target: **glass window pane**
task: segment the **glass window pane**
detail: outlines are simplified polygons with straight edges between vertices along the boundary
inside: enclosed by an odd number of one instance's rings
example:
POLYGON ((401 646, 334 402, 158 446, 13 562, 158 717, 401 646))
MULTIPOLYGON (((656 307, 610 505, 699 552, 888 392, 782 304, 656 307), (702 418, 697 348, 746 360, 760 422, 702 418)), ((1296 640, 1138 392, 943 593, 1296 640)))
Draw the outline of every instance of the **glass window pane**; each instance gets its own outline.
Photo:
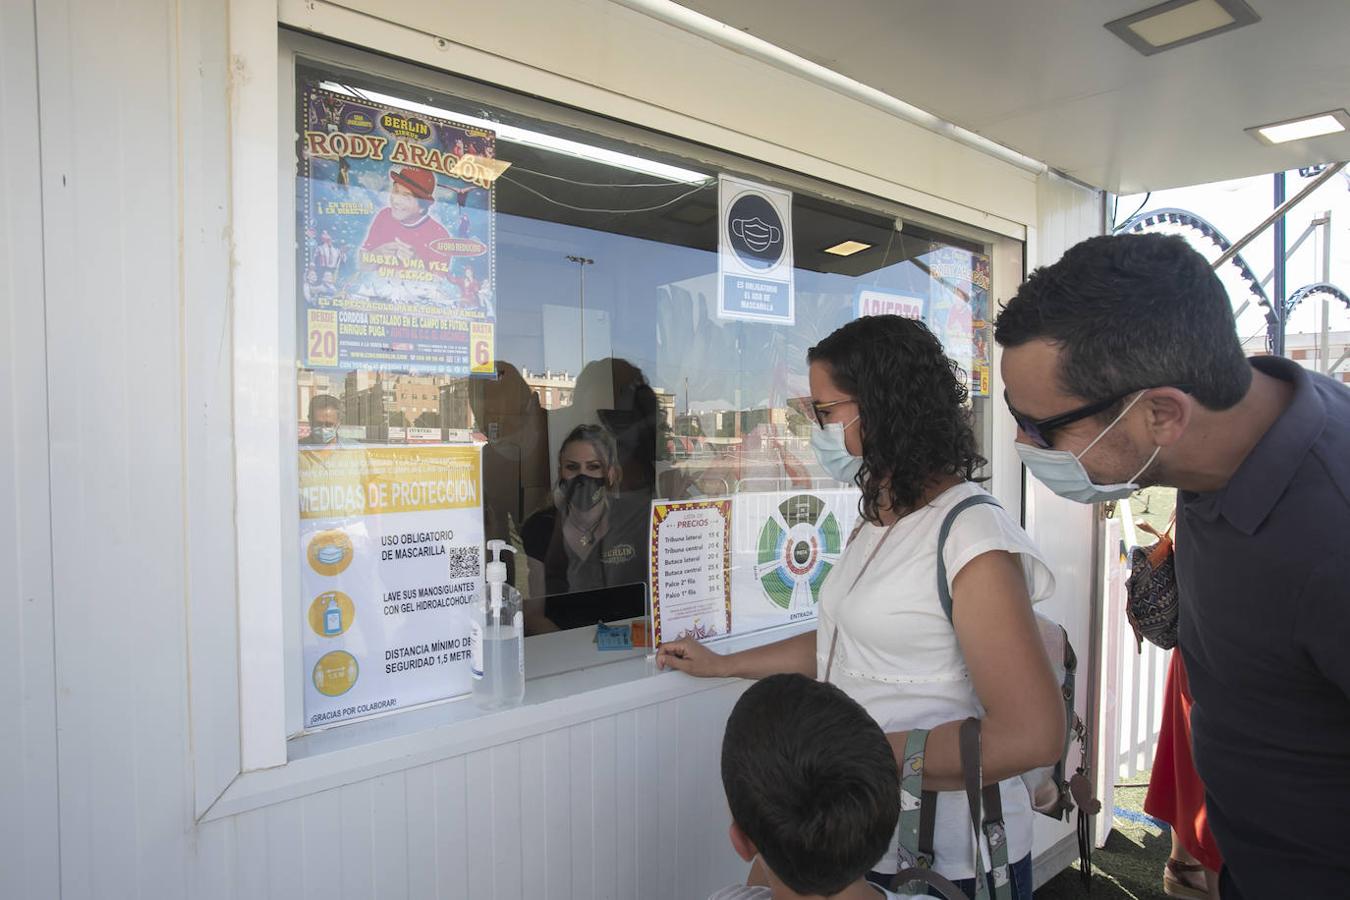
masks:
POLYGON ((660 151, 456 97, 400 87, 369 75, 301 68, 297 98, 296 291, 300 469, 305 630, 306 722, 309 727, 462 693, 470 689, 469 610, 481 591, 481 544, 500 539, 514 550, 508 578, 524 595, 527 672, 541 674, 645 653, 605 651, 567 631, 646 619, 653 501, 731 498, 732 630, 740 633, 812 616, 818 591, 858 516, 856 488, 833 481, 811 453, 812 411, 789 401, 808 394, 806 353, 814 344, 859 315, 898 314, 924 320, 972 383, 972 405, 981 442, 988 430, 988 319, 990 265, 987 247, 904 222, 880 202, 849 204, 797 189, 790 200, 795 306, 792 322, 767 323, 718 317, 718 169, 695 149, 660 151))

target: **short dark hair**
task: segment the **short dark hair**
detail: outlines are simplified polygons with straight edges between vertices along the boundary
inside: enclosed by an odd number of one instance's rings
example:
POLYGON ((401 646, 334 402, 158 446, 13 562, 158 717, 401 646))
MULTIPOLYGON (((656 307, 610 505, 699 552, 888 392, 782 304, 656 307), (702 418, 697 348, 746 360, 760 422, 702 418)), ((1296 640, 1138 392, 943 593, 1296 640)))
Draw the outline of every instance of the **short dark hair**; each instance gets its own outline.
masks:
POLYGON ((882 505, 895 510, 915 508, 936 476, 955 475, 971 481, 986 462, 979 454, 967 404, 968 392, 957 365, 946 356, 941 342, 919 321, 892 315, 862 317, 843 326, 808 350, 808 362, 828 364, 834 384, 857 401, 863 427, 862 462, 856 481, 862 492, 861 511, 867 519, 877 522, 882 505))
POLYGON ((340 403, 336 397, 328 394, 315 394, 310 398, 308 419, 312 422, 318 411, 325 409, 334 409, 340 416, 341 408, 340 403))
POLYGON ((734 822, 754 844, 766 865, 783 883, 797 893, 834 895, 867 873, 887 851, 899 813, 899 769, 884 733, 868 713, 837 687, 797 674, 781 674, 762 679, 744 692, 729 717, 722 746, 721 775, 734 822))
POLYGON ((1059 379, 1061 390, 1088 401, 1097 401, 1139 389, 1171 385, 1190 385, 1192 397, 1209 409, 1226 410, 1241 400, 1250 383, 1252 373, 1237 335, 1230 300, 1210 264, 1179 235, 1129 234, 1093 237, 1072 247, 1057 263, 1035 270, 997 317, 994 337, 1001 346, 1014 347, 1042 338, 1061 348, 1059 379))

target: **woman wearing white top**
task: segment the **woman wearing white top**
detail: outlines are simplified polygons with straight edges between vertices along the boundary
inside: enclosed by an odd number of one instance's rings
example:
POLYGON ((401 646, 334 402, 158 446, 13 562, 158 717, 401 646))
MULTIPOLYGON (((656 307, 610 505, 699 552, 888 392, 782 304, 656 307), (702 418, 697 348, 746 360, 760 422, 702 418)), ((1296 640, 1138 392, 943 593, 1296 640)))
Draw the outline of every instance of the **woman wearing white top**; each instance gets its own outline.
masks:
MULTIPOLYGON (((937 542, 943 517, 959 501, 983 490, 970 480, 985 461, 978 455, 963 385, 937 339, 918 321, 879 315, 846 324, 808 352, 812 404, 820 427, 811 439, 820 463, 835 477, 860 487, 863 522, 820 592, 817 631, 722 657, 689 639, 666 644, 659 651, 658 664, 699 676, 761 678, 781 671, 826 676, 867 709, 885 731, 899 761, 910 729, 928 728, 924 789, 943 792, 938 800, 933 869, 973 894, 972 834, 962 789, 958 734, 960 723, 971 715, 982 718, 984 783, 1000 782, 1015 899, 1031 900, 1032 809, 1019 774, 1055 761, 1062 751, 1065 712, 1034 618, 1031 605, 1053 593, 1053 577, 1031 540, 1013 519, 997 505, 979 505, 963 511, 954 522, 943 553, 954 607, 950 624, 937 596, 937 542)), ((894 847, 877 865, 873 879, 882 884, 897 870, 894 847)))

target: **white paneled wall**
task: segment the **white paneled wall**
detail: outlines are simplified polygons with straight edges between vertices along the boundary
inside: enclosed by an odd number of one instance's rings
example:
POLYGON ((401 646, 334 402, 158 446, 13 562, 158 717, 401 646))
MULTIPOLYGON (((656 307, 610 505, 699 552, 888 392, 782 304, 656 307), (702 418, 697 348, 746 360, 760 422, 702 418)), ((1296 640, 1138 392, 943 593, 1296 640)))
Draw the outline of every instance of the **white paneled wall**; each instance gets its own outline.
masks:
MULTIPOLYGON (((725 719, 743 685, 706 684, 695 693, 367 778, 222 818, 197 820, 240 770, 240 655, 236 570, 233 402, 240 390, 233 324, 253 297, 230 291, 236 234, 270 234, 276 222, 232 220, 231 98, 242 84, 276 74, 231 57, 226 42, 235 16, 251 14, 264 32, 276 24, 274 3, 206 0, 57 0, 0 4, 0 257, 0 617, 0 898, 101 898, 538 898, 691 900, 742 877, 746 868, 728 846, 717 755, 725 719)), ((897 122, 719 51, 707 58, 724 75, 749 67, 791 105, 742 110, 707 66, 677 84, 646 65, 642 49, 691 41, 599 0, 566 6, 585 21, 529 30, 527 15, 478 17, 469 22, 487 48, 507 39, 516 60, 458 49, 456 59, 479 62, 471 77, 528 72, 543 95, 559 83, 547 63, 565 54, 584 69, 561 99, 700 139, 750 152, 955 214, 979 205, 1039 233, 1042 251, 1089 233, 1091 193, 1048 179, 1034 192, 1048 212, 1033 227, 1030 176, 897 122), (812 159, 794 149, 806 108, 833 122, 829 146, 812 159), (622 55, 600 65, 574 46, 612 33, 626 35, 622 55), (642 98, 663 85, 673 93, 665 107, 642 98)), ((1061 575, 1063 615, 1073 621, 1086 597, 1087 558, 1059 524, 1039 537, 1061 575)), ((513 0, 512 9, 563 17, 556 4, 513 0)), ((321 12, 335 8, 320 2, 286 6, 321 12)))
MULTIPOLYGON (((1076 691, 1076 712, 1086 721, 1091 722, 1092 670, 1097 661, 1092 658, 1095 590, 1093 561, 1097 552, 1094 540, 1095 507, 1061 499, 1030 475, 1025 476, 1026 526, 1056 575, 1056 595, 1040 605, 1040 611, 1063 624, 1079 657, 1079 674, 1076 691)), ((1037 189, 1038 209, 1037 227, 1028 240, 1028 269, 1056 262, 1069 247, 1102 231, 1102 194, 1050 173, 1039 177, 1037 189)), ((1036 847, 1038 851, 1073 834, 1071 823, 1057 823, 1037 816, 1036 847)), ((1076 748, 1071 751, 1070 765, 1078 764, 1076 748)))
POLYGON ((42 200, 38 166, 38 69, 32 4, 0 3, 0 121, 10 124, 0 130, 0 896, 51 897, 58 895, 57 739, 50 505, 49 501, 45 323, 42 264, 42 200))
POLYGON ((41 171, 46 337, 56 692, 61 897, 146 897, 181 891, 187 876, 192 759, 189 755, 184 557, 182 320, 181 315, 179 142, 174 72, 176 35, 175 7, 160 0, 130 0, 124 3, 36 3, 36 42, 39 65, 39 122, 41 171))
MULTIPOLYGON (((1027 504, 1027 528, 1049 561, 1057 579, 1056 595, 1042 606, 1042 611, 1063 623, 1080 655, 1083 671, 1087 670, 1087 652, 1091 644, 1091 604, 1094 596, 1093 565, 1095 554, 1093 527, 1095 508, 1058 497, 1029 475, 1025 481, 1027 504)), ((1048 173, 1038 180, 1038 224, 1028 243, 1028 266, 1029 270, 1056 262, 1070 246, 1102 232, 1102 194, 1048 173)), ((1086 685, 1077 692, 1080 704, 1087 699, 1086 685)))
POLYGON ((726 834, 729 818, 717 770, 724 721, 744 685, 730 684, 656 706, 642 708, 207 823, 197 830, 196 896, 213 900, 372 898, 523 898, 546 900, 683 900, 706 897, 714 889, 743 879, 748 866, 733 853, 726 834))

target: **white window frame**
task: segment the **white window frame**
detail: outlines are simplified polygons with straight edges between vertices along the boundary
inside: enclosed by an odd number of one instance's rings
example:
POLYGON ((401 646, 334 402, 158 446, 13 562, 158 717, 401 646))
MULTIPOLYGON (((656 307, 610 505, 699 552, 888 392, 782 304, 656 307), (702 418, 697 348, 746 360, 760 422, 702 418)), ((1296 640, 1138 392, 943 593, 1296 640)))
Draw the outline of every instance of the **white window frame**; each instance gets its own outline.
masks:
MULTIPOLYGON (((193 679, 196 817, 205 821, 524 736, 718 687, 724 682, 644 677, 645 659, 597 666, 580 686, 573 672, 539 685, 543 702, 479 719, 468 729, 462 723, 480 716, 468 703, 442 703, 355 723, 287 742, 301 722, 299 606, 286 602, 298 589, 295 556, 299 523, 294 498, 294 363, 292 269, 294 78, 296 54, 350 68, 380 71, 445 89, 446 79, 433 72, 277 29, 278 5, 260 0, 230 0, 228 38, 231 64, 229 145, 231 245, 229 287, 233 352, 233 425, 237 610, 194 610, 189 637, 193 679), (238 744, 222 740, 235 719, 220 720, 220 709, 237 710, 238 744), (237 660, 219 651, 224 634, 238 639, 237 660), (243 224, 277 222, 278 232, 243 224)), ((874 211, 890 203, 909 220, 993 246, 994 296, 1006 296, 1004 267, 1028 234, 1020 224, 800 154, 785 161, 783 149, 702 121, 608 94, 569 79, 444 40, 433 46, 423 36, 335 6, 281 0, 280 18, 324 34, 361 35, 362 43, 398 56, 505 86, 481 90, 493 95, 514 89, 557 99, 556 105, 518 95, 497 104, 541 118, 664 148, 672 143, 653 131, 659 118, 671 133, 718 133, 736 171, 874 211), (597 123, 592 115, 570 113, 563 103, 644 124, 597 123)), ((994 453, 997 494, 1009 510, 1021 510, 1021 469, 1012 453, 994 453)), ((1001 403, 993 403, 995 446, 1009 446, 1015 426, 1001 403)), ((741 639, 746 646, 765 640, 762 634, 741 639)))

